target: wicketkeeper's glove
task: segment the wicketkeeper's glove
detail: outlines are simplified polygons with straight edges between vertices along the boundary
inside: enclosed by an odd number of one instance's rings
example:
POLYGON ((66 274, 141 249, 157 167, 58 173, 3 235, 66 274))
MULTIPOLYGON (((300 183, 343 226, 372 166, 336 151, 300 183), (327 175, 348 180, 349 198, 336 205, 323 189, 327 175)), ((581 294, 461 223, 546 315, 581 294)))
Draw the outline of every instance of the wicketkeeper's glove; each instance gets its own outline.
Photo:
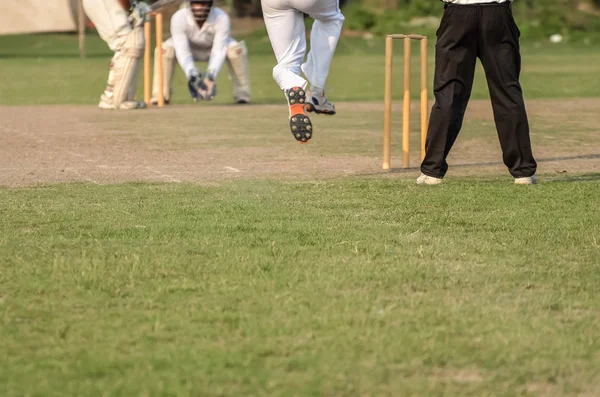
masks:
POLYGON ((203 77, 197 70, 193 70, 190 75, 188 82, 188 88, 192 97, 193 101, 198 101, 204 99, 200 96, 199 92, 203 87, 203 77))
POLYGON ((192 96, 195 101, 204 100, 211 100, 216 94, 216 84, 215 79, 213 75, 209 73, 204 77, 197 72, 193 72, 190 77, 188 81, 188 87, 192 96))
POLYGON ((216 82, 214 77, 211 73, 207 73, 206 77, 204 78, 203 83, 204 89, 200 91, 200 95, 206 100, 212 100, 212 98, 216 96, 217 91, 217 87, 216 82))

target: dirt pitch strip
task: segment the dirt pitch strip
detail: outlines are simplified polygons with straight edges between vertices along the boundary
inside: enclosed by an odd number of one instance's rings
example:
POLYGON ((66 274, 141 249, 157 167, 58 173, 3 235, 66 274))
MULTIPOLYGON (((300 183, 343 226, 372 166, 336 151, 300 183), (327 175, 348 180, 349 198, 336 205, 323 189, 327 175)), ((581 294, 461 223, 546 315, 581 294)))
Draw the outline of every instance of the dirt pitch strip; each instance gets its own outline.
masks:
MULTIPOLYGON (((210 183, 243 178, 314 179, 355 175, 370 175, 409 178, 418 176, 418 102, 413 102, 413 117, 411 170, 400 170, 401 101, 395 101, 393 119, 392 172, 381 170, 383 107, 381 103, 338 103, 338 116, 313 116, 316 137, 307 145, 298 145, 288 131, 286 107, 282 105, 215 106, 192 105, 128 112, 102 111, 93 106, 49 106, 20 107, 0 106, 0 138, 0 185, 14 187, 66 182, 87 182, 105 184, 133 181, 210 183)), ((539 160, 539 174, 589 173, 600 172, 600 99, 579 99, 575 100, 527 100, 535 154, 539 160)), ((474 175, 509 177, 503 165, 489 101, 471 101, 463 129, 449 160, 451 168, 449 176, 474 175)))

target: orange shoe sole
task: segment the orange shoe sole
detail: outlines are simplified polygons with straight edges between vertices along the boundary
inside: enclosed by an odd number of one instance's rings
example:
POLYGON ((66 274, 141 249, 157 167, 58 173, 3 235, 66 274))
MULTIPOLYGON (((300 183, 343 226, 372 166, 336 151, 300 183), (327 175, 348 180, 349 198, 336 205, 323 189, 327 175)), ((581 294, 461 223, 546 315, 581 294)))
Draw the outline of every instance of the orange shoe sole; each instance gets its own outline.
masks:
POLYGON ((300 87, 294 87, 286 92, 289 105, 290 117, 289 123, 291 132, 295 139, 301 144, 308 143, 312 137, 313 131, 312 124, 309 117, 305 113, 306 94, 305 90, 300 87))

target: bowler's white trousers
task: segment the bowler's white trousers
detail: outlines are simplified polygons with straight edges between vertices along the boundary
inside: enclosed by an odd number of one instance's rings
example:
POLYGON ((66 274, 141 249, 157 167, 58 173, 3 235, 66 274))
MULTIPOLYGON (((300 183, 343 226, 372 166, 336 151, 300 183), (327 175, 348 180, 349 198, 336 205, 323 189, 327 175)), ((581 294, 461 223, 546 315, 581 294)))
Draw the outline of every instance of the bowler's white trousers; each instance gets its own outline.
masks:
POLYGON ((341 31, 344 19, 339 7, 339 0, 261 0, 263 15, 270 41, 278 63, 273 70, 273 77, 283 91, 296 86, 306 88, 307 82, 301 75, 302 71, 313 87, 324 89, 329 70, 341 31), (310 51, 305 62, 303 63, 307 45, 303 13, 307 14, 315 20, 312 27, 310 39, 310 51))

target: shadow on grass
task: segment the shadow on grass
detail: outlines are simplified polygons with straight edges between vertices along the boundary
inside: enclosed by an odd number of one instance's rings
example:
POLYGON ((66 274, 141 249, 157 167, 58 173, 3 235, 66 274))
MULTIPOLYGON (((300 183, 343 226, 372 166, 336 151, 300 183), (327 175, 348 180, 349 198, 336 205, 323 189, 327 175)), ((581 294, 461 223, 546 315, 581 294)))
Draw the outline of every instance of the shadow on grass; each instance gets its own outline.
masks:
POLYGON ((576 182, 600 181, 600 173, 587 173, 589 174, 577 175, 568 175, 546 178, 544 178, 546 183, 553 183, 576 182))
MULTIPOLYGON (((553 177, 545 178, 545 182, 578 182, 600 180, 600 173, 585 173, 577 175, 560 177, 553 177)), ((535 160, 539 163, 559 161, 578 160, 600 159, 600 154, 585 154, 587 155, 557 157, 549 158, 539 158, 535 160)), ((361 176, 374 176, 384 174, 410 174, 419 170, 419 166, 406 169, 400 168, 393 168, 387 171, 359 174, 361 176)), ((449 168, 455 168, 495 166, 503 166, 503 162, 482 162, 479 163, 452 164, 449 168)), ((567 174, 566 170, 564 173, 567 174)))
MULTIPOLYGON (((547 158, 536 158, 537 163, 560 161, 579 160, 583 160, 600 159, 600 154, 584 154, 586 155, 570 156, 557 157, 547 158)), ((492 161, 490 162, 451 164, 449 168, 468 167, 496 166, 501 166, 504 164, 499 161, 492 161)), ((410 170, 413 170, 420 167, 412 167, 409 169, 393 168, 387 172, 393 173, 403 173, 410 170)))

